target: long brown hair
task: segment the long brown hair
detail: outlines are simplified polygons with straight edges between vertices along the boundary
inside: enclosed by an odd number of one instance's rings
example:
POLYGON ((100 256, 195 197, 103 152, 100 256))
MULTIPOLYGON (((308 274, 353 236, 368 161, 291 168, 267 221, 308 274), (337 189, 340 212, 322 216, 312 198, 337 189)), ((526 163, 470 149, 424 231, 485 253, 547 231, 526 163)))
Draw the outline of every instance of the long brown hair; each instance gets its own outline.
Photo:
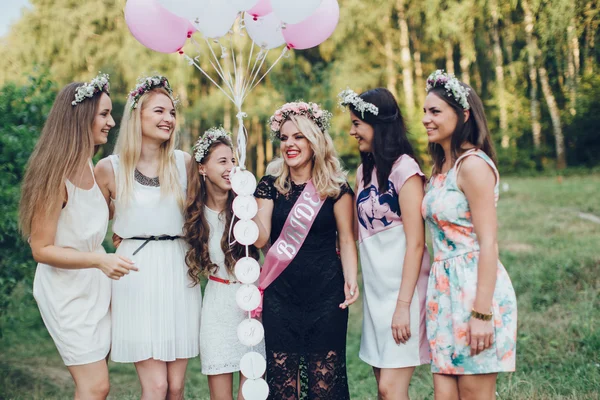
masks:
MULTIPOLYGON (((199 283, 201 277, 216 272, 219 266, 210 259, 209 248, 209 241, 210 227, 205 216, 205 206, 207 198, 207 190, 204 181, 200 179, 199 166, 209 159, 214 149, 220 145, 225 145, 234 150, 230 138, 220 137, 211 144, 200 164, 192 156, 192 163, 187 172, 188 183, 185 210, 184 236, 190 247, 186 254, 186 263, 188 267, 188 274, 195 284, 199 283)), ((220 215, 225 217, 225 228, 221 241, 221 248, 225 256, 225 267, 229 273, 233 274, 235 264, 238 259, 245 256, 245 247, 239 244, 229 245, 229 227, 234 217, 232 210, 232 204, 235 197, 234 192, 230 189, 225 208, 220 215)), ((256 256, 256 249, 251 246, 252 256, 256 256)))
MULTIPOLYGON (((428 93, 432 93, 451 106, 458 118, 457 125, 451 137, 451 151, 453 162, 463 153, 462 145, 468 142, 484 152, 496 163, 496 159, 494 147, 488 127, 483 104, 480 98, 470 86, 462 82, 459 83, 470 91, 467 98, 470 108, 470 115, 466 122, 464 120, 464 109, 456 100, 453 96, 448 96, 446 89, 438 86, 431 89, 428 93)), ((428 149, 434 163, 432 175, 436 175, 440 172, 445 161, 445 154, 442 146, 436 143, 429 143, 428 149)))
POLYGON ((62 189, 66 180, 84 172, 87 165, 94 152, 94 143, 92 131, 92 127, 102 93, 109 93, 105 91, 99 92, 74 106, 72 104, 77 89, 85 83, 75 82, 67 85, 58 93, 44 126, 40 137, 29 159, 21 189, 21 196, 19 210, 19 222, 21 231, 24 237, 30 236, 33 217, 44 219, 64 201, 62 189))

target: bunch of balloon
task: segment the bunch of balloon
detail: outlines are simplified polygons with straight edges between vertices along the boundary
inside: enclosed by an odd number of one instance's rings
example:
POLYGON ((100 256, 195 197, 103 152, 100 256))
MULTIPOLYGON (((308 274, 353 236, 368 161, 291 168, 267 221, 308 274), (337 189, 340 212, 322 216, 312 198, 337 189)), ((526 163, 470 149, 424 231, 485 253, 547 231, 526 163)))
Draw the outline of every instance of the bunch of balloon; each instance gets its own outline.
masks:
POLYGON ((247 378, 241 389, 245 400, 264 400, 268 397, 269 389, 266 381, 262 378, 266 369, 266 360, 260 353, 253 351, 253 347, 259 344, 264 339, 264 329, 260 321, 252 318, 251 312, 259 306, 261 301, 261 295, 256 285, 260 272, 260 267, 257 261, 248 255, 248 246, 252 245, 257 240, 259 232, 257 225, 252 219, 258 212, 257 202, 253 195, 256 185, 256 179, 252 173, 238 167, 231 172, 231 181, 232 189, 237 195, 233 203, 233 213, 239 219, 233 227, 233 235, 236 241, 246 247, 246 257, 241 258, 237 261, 234 271, 237 280, 242 283, 236 294, 236 301, 239 307, 248 313, 248 318, 241 322, 237 329, 237 336, 241 343, 252 349, 243 356, 240 362, 240 371, 247 378))

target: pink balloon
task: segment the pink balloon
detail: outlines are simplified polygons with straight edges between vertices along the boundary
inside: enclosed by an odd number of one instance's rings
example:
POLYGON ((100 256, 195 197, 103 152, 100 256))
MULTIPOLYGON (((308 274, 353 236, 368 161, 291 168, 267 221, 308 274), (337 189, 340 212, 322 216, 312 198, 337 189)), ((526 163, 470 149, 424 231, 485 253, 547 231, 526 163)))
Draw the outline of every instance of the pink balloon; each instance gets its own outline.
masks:
POLYGON ((190 38, 197 30, 195 26, 189 21, 185 21, 187 22, 187 37, 190 38))
POLYGON ((251 15, 256 19, 257 17, 264 16, 272 12, 271 1, 269 0, 259 0, 257 4, 255 6, 245 12, 251 15))
POLYGON ((300 50, 315 47, 322 43, 332 35, 339 21, 339 5, 337 0, 323 0, 320 6, 313 14, 303 21, 297 24, 288 24, 283 31, 283 35, 289 47, 300 50))
POLYGON ((188 21, 169 12, 163 8, 154 0, 128 0, 125 6, 125 19, 129 29, 133 36, 142 44, 152 50, 164 53, 172 53, 178 51, 186 42, 188 35, 188 21))

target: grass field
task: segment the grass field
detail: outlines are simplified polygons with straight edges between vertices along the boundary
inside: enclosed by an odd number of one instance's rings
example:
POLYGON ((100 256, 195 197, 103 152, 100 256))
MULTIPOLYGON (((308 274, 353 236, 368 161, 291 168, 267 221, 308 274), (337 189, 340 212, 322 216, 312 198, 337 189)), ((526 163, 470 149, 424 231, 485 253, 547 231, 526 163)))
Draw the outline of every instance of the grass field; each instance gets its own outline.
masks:
MULTIPOLYGON (((600 217, 600 174, 563 178, 508 178, 503 180, 510 188, 502 193, 499 208, 499 243, 501 259, 508 270, 518 295, 519 319, 517 372, 500 376, 498 386, 499 398, 504 400, 537 399, 600 399, 600 222, 593 216, 600 217)), ((74 390, 70 377, 41 321, 30 288, 21 286, 14 295, 14 300, 2 322, 6 333, 0 340, 0 399, 69 399, 74 390)), ((358 359, 362 313, 360 304, 351 307, 348 343, 348 372, 352 399, 376 399, 375 382, 370 368, 358 359)), ((137 399, 140 393, 134 366, 110 363, 111 399, 137 399)), ((209 399, 206 378, 201 375, 199 359, 190 361, 186 384, 186 399, 209 399)), ((432 378, 428 367, 419 367, 412 382, 411 395, 412 400, 433 398, 432 378)))

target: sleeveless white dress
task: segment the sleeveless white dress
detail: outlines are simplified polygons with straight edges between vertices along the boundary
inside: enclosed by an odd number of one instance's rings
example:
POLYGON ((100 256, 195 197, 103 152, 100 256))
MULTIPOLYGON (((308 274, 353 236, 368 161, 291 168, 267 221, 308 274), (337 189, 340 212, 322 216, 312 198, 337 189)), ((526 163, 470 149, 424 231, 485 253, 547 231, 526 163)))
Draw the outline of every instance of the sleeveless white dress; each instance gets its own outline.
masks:
MULTIPOLYGON (((115 209, 113 231, 123 239, 116 252, 133 260, 139 271, 134 271, 117 281, 113 281, 112 292, 112 342, 111 359, 116 362, 135 362, 151 359, 166 361, 196 357, 199 353, 199 336, 201 299, 201 290, 199 285, 194 286, 187 273, 188 269, 185 262, 185 255, 188 248, 184 239, 149 241, 134 257, 134 253, 145 241, 127 239, 134 237, 165 236, 181 236, 184 222, 183 213, 174 196, 161 197, 160 187, 145 186, 134 181, 133 195, 129 202, 113 199, 115 209)), ((185 162, 183 152, 174 151, 181 185, 184 195, 187 186, 185 162)), ((119 167, 119 157, 111 154, 110 159, 116 177, 119 167)))
MULTIPOLYGON (((66 366, 89 364, 104 359, 110 350, 111 330, 110 304, 111 298, 111 286, 110 279, 98 269, 64 269, 45 264, 38 263, 33 284, 33 295, 37 302, 43 320, 66 366)), ((68 196, 67 204, 60 212, 54 246, 70 248, 83 252, 105 253, 102 243, 108 227, 108 207, 105 199, 94 178, 94 185, 89 191, 77 187, 67 180, 66 185, 68 196)))
MULTIPOLYGON (((243 355, 250 351, 255 351, 265 356, 264 340, 258 345, 251 348, 244 345, 239 341, 237 334, 237 326, 249 316, 236 304, 236 293, 240 286, 240 283, 225 284, 217 281, 209 280, 205 288, 202 310, 200 338, 200 351, 203 375, 213 375, 236 372, 240 370, 240 361, 243 355)), ((221 239, 225 230, 225 217, 205 206, 205 216, 210 227, 209 242, 209 258, 220 268, 212 275, 225 280, 235 281, 235 276, 229 274, 225 266, 225 256, 221 248, 221 239)))

